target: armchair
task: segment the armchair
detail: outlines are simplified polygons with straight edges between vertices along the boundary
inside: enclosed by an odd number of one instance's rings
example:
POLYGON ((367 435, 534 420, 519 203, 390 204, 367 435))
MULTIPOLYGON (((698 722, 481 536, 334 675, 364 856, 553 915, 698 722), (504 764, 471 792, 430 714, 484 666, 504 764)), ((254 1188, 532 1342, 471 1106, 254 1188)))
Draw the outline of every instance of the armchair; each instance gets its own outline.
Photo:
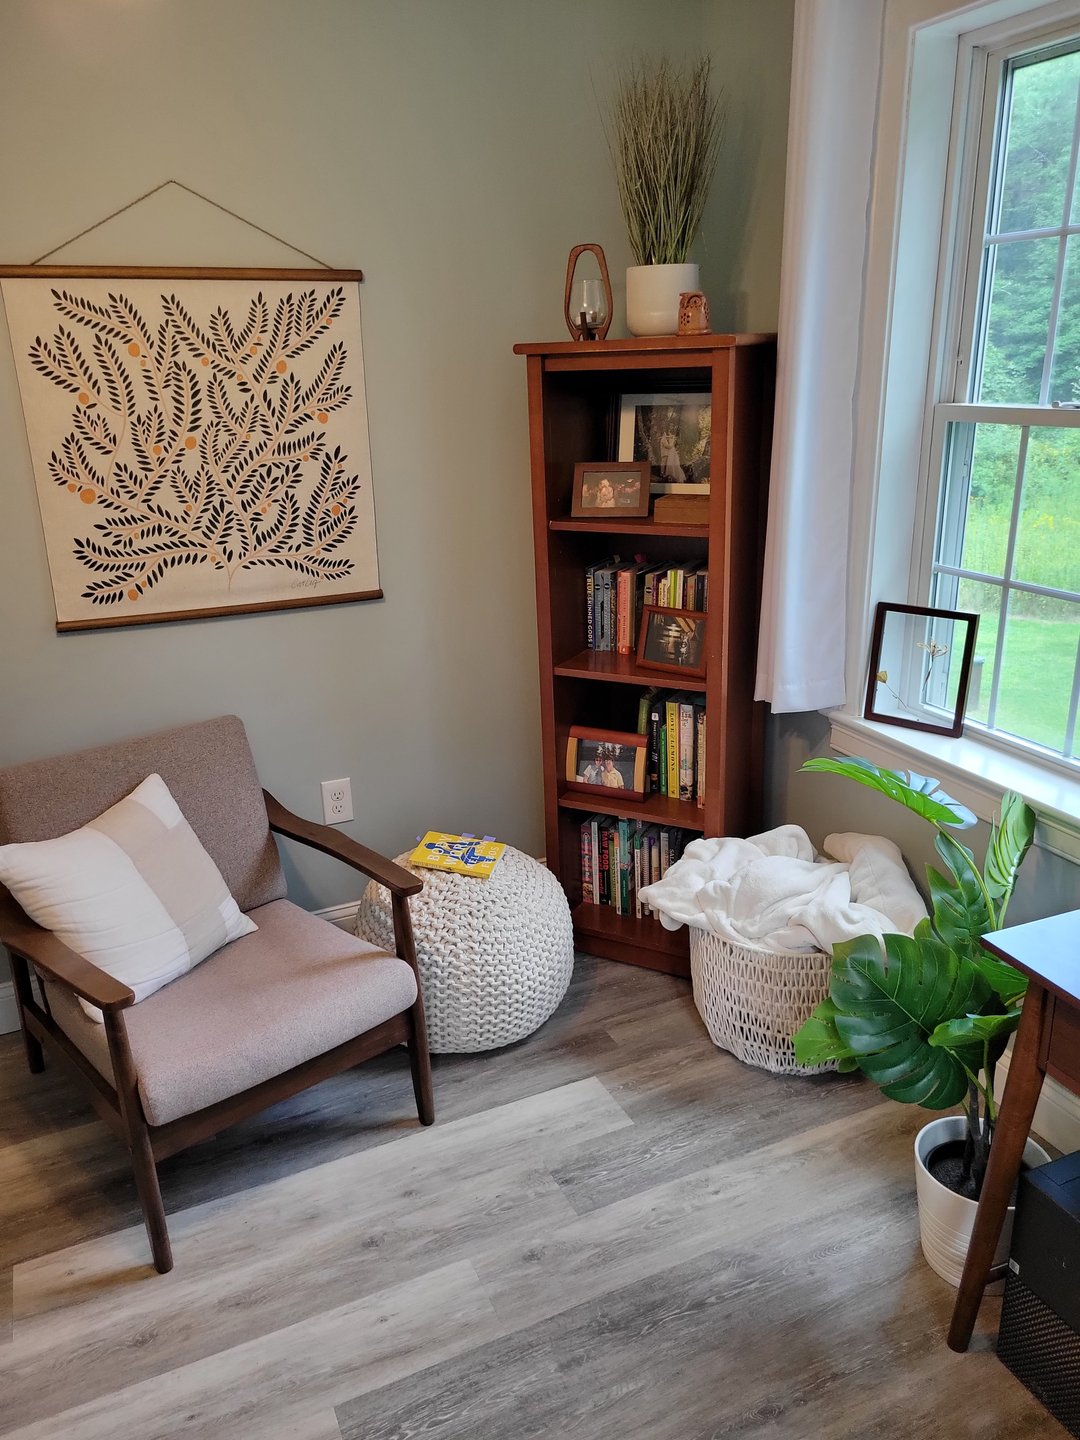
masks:
POLYGON ((400 1044, 408 1047, 419 1122, 427 1126, 435 1119, 430 1063, 408 900, 423 884, 407 870, 330 828, 295 816, 260 787, 243 725, 236 717, 223 717, 95 749, 0 770, 0 843, 49 839, 80 827, 120 800, 152 772, 161 775, 237 901, 258 927, 136 1005, 131 990, 30 920, 8 892, 0 886, 0 939, 11 955, 15 994, 29 1069, 40 1073, 47 1052, 65 1062, 87 1087, 92 1104, 129 1150, 155 1267, 167 1273, 173 1261, 156 1168, 157 1162, 290 1095, 400 1044), (388 888, 392 898, 396 956, 360 941, 288 901, 274 834, 328 853, 388 888), (102 1011, 104 1026, 86 1016, 78 997, 102 1011))

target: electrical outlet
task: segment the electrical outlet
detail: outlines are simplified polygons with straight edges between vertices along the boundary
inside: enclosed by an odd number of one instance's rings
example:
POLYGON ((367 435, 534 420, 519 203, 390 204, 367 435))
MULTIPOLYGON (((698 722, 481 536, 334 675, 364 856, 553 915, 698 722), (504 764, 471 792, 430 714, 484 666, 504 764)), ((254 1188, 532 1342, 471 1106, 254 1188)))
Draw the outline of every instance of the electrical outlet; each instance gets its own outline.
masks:
POLYGON ((351 792, 351 780, 347 777, 340 779, 321 782, 322 801, 324 821, 328 824, 341 824, 353 820, 353 806, 351 792))

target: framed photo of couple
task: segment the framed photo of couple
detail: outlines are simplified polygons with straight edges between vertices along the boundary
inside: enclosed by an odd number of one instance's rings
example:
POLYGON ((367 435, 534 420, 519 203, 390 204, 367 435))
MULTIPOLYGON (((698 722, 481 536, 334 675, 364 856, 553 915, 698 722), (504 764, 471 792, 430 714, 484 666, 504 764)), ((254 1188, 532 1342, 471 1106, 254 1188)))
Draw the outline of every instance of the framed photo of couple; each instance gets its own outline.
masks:
POLYGON ((647 462, 650 474, 651 494, 709 494, 711 467, 711 398, 706 391, 650 394, 629 394, 620 396, 618 418, 618 457, 620 462, 647 462))
POLYGON ((646 784, 647 735, 574 726, 570 730, 566 745, 565 766, 565 781, 568 789, 598 791, 623 799, 640 800, 645 798, 646 784))

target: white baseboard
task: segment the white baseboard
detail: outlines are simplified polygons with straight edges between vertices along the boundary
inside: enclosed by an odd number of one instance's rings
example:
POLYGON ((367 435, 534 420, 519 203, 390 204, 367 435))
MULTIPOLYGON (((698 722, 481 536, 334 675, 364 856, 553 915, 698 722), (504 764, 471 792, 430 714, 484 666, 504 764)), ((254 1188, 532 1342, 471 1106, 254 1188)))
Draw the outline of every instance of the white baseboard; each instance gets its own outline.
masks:
MULTIPOLYGON (((1068 1154, 1080 1149, 1080 1099, 1052 1079, 1046 1078, 1032 1124, 1034 1133, 1064 1153, 1068 1154)), ((1003 1055, 997 1067, 995 1090, 1000 1099, 1012 1056, 1010 1050, 1003 1055)))
POLYGON ((0 983, 0 1034, 10 1033, 19 1030, 19 1025, 13 984, 9 981, 0 983))
POLYGON ((354 928, 355 919, 360 900, 349 902, 316 910, 314 913, 332 923, 336 926, 352 933, 354 928))
MULTIPOLYGON (((13 1033, 19 1029, 18 1016, 15 1001, 13 984, 9 981, 0 983, 0 1034, 13 1033)), ((313 912, 346 931, 352 932, 359 900, 324 908, 313 912)))

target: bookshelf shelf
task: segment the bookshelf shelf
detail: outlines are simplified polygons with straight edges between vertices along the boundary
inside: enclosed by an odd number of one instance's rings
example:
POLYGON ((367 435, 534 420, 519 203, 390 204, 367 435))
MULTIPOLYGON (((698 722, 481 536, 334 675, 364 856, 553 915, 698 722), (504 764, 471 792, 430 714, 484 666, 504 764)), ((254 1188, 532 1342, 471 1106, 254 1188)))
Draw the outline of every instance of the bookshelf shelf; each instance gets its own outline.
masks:
POLYGON ((631 946, 635 953, 635 962, 643 967, 680 975, 689 974, 689 943, 686 929, 674 932, 666 930, 654 916, 639 920, 633 917, 617 915, 609 906, 582 903, 575 908, 572 916, 578 941, 582 948, 609 958, 625 959, 624 950, 631 946))
POLYGON ((602 791, 593 793, 584 791, 566 790, 559 795, 558 803, 563 809, 642 820, 651 823, 677 827, 704 833, 704 809, 690 801, 680 800, 662 794, 650 794, 641 801, 621 800, 607 798, 602 791))
POLYGON ((667 672, 638 668, 634 656, 585 649, 574 656, 553 666, 554 675, 635 685, 644 688, 651 686, 663 689, 707 692, 707 680, 694 677, 684 677, 667 672))
POLYGON ((582 822, 591 814, 680 829, 695 835, 749 834, 760 828, 764 709, 752 701, 775 358, 775 337, 764 335, 707 336, 515 345, 527 365, 547 862, 568 893, 579 947, 604 957, 688 976, 689 948, 685 931, 667 932, 653 916, 640 919, 582 899, 582 822), (657 524, 650 518, 570 518, 575 463, 616 458, 613 438, 623 395, 695 392, 710 399, 712 417, 708 524, 657 524), (709 569, 709 607, 704 679, 638 668, 635 656, 587 649, 585 568, 600 566, 613 555, 642 555, 655 564, 709 569), (619 730, 634 729, 638 696, 650 687, 704 698, 705 806, 654 793, 641 802, 620 801, 616 793, 565 790, 565 739, 572 725, 619 730))
POLYGON ((554 531, 607 534, 613 536, 626 535, 662 538, 666 537, 708 539, 709 525, 689 524, 658 524, 650 519, 622 520, 606 520, 562 518, 549 521, 549 528, 554 531))

